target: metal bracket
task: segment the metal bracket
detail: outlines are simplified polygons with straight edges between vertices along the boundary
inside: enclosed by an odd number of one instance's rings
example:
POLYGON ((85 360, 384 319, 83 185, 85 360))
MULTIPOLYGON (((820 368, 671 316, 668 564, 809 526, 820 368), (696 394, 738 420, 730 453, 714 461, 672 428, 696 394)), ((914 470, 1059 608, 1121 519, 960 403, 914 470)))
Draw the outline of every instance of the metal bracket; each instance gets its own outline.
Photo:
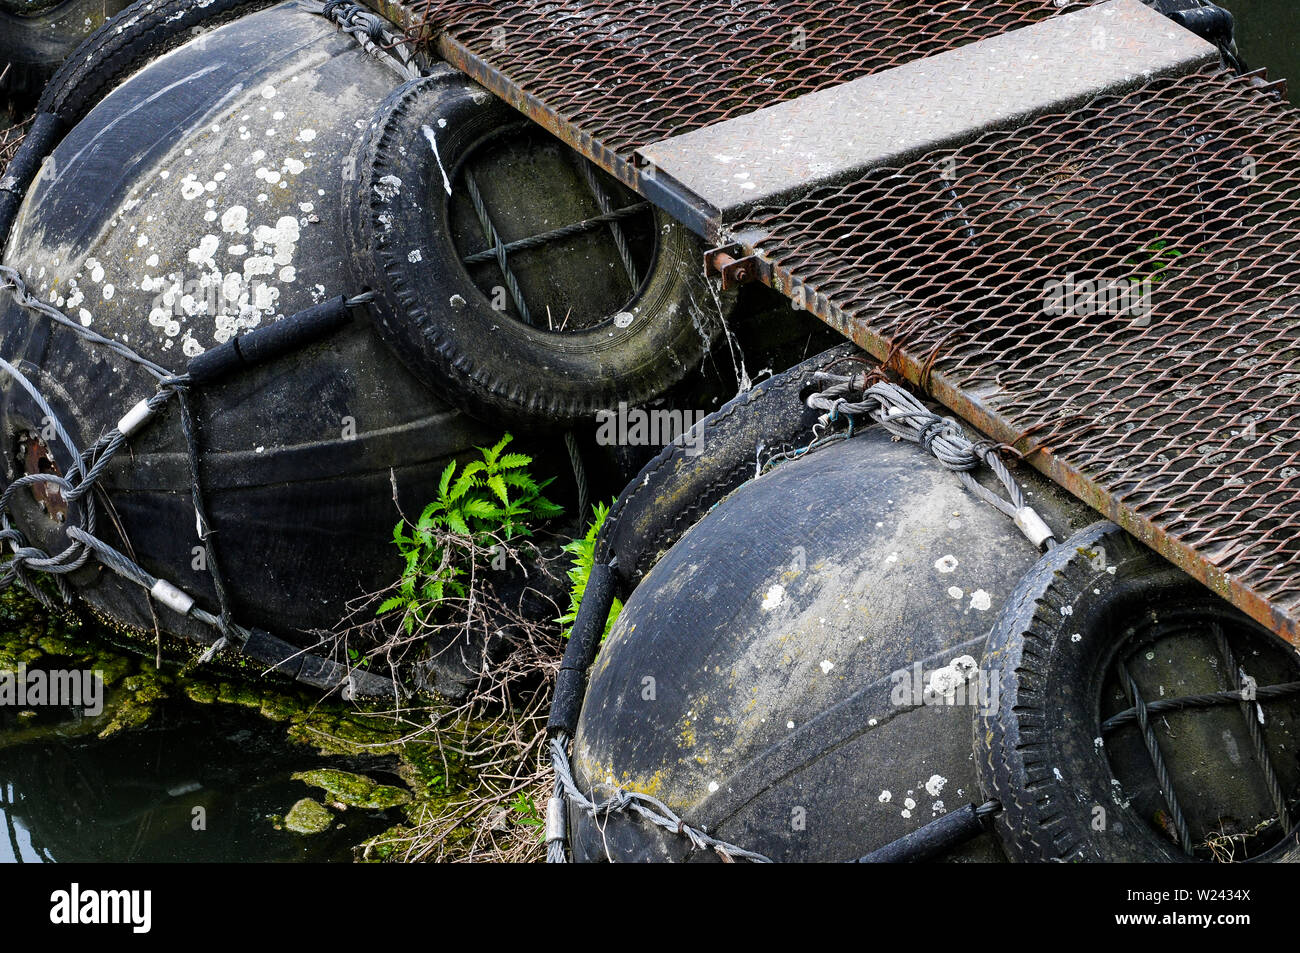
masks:
POLYGON ((1286 101, 1288 94, 1288 82, 1285 78, 1269 81, 1266 68, 1259 68, 1241 75, 1247 79, 1254 88, 1266 94, 1271 95, 1280 101, 1286 101))
POLYGON ((708 250, 704 256, 705 274, 711 276, 720 275, 722 290, 729 290, 733 287, 755 281, 759 278, 759 261, 756 255, 749 255, 737 258, 744 250, 740 245, 732 244, 708 250))

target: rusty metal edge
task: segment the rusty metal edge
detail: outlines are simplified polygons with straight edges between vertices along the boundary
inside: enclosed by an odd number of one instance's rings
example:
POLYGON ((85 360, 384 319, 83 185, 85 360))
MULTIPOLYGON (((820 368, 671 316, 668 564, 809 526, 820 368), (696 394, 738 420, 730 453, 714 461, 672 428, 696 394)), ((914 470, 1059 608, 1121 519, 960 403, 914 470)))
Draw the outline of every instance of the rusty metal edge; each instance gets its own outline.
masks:
POLYGON ((719 233, 719 218, 717 210, 701 202, 666 176, 656 176, 653 167, 639 168, 550 108, 539 98, 523 90, 462 44, 444 33, 437 38, 436 51, 446 62, 460 70, 533 121, 698 234, 711 240, 719 233))
MULTIPOLYGON (((1255 590, 1206 562, 1196 551, 1115 498, 1102 487, 1045 448, 1039 448, 1025 457, 1031 466, 1089 506, 1292 645, 1300 649, 1300 619, 1289 615, 1255 590)), ((899 373, 913 385, 953 411, 986 436, 1014 447, 1023 435, 983 401, 965 391, 939 371, 927 370, 925 362, 901 348, 893 349, 890 340, 874 330, 865 318, 847 315, 825 295, 767 257, 753 243, 741 242, 744 252, 760 259, 759 280, 795 301, 800 301, 805 309, 899 373)))

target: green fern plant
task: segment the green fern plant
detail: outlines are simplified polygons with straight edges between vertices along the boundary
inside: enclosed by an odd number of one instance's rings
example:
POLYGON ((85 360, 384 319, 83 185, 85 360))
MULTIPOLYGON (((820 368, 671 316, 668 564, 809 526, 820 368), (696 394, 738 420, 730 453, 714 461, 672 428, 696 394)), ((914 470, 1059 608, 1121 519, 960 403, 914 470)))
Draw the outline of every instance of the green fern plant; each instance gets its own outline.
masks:
POLYGON ((392 539, 405 563, 396 594, 381 603, 377 615, 400 610, 407 612, 403 624, 408 633, 448 596, 465 597, 467 568, 456 559, 518 537, 531 536, 529 521, 551 518, 564 511, 542 494, 552 480, 538 482, 528 470, 533 458, 525 454, 503 452, 513 438, 508 432, 491 448, 478 447, 481 457, 460 468, 456 460, 449 463, 440 476, 437 497, 427 505, 414 525, 404 518, 395 525, 392 539), (466 540, 459 552, 445 541, 448 534, 466 540))
MULTIPOLYGON (((567 573, 571 583, 569 611, 556 621, 564 626, 563 637, 569 637, 593 567, 595 542, 609 512, 610 504, 601 503, 593 508, 593 520, 584 536, 565 545, 562 550, 574 557, 567 573)), ((622 610, 622 602, 616 597, 613 601, 602 638, 602 643, 622 610)))

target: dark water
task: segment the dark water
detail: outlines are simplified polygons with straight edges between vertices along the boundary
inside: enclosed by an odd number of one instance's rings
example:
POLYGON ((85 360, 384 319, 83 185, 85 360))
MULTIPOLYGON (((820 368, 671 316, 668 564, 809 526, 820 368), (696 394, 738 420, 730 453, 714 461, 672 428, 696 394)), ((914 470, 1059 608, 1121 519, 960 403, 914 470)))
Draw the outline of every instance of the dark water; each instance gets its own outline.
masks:
POLYGON ((99 741, 93 732, 79 733, 76 719, 64 709, 9 723, 0 735, 0 862, 140 861, 350 861, 352 846, 400 821, 397 813, 351 809, 337 815, 335 828, 308 837, 275 828, 269 815, 282 815, 301 797, 322 799, 323 793, 291 778, 292 772, 321 767, 351 768, 388 783, 401 783, 375 770, 375 765, 324 757, 286 740, 283 726, 238 707, 168 699, 146 725, 99 741), (196 829, 196 815, 204 819, 203 829, 196 829))
POLYGON ((1270 79, 1287 78, 1290 82, 1289 96, 1292 103, 1300 105, 1300 0, 1219 0, 1219 4, 1232 12, 1235 20, 1235 32, 1238 50, 1249 68, 1267 67, 1270 79))

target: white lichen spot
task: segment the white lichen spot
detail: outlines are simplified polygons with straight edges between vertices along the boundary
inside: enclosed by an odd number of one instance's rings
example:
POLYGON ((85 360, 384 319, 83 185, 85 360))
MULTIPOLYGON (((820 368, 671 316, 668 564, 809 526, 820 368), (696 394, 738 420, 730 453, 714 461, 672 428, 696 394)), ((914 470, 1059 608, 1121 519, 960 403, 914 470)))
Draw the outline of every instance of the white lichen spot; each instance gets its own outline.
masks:
POLYGON ((954 699, 957 689, 966 683, 977 669, 977 662, 968 654, 953 659, 948 665, 931 672, 929 681, 924 690, 924 696, 931 701, 942 700, 949 703, 954 699))
POLYGON ((269 100, 273 98, 276 94, 274 87, 270 84, 265 84, 261 90, 260 93, 263 98, 269 100))
POLYGON ((305 128, 300 131, 296 137, 297 141, 305 143, 313 141, 316 137, 316 130, 309 128, 305 128))
POLYGON ((110 300, 113 296, 115 292, 115 286, 111 283, 107 283, 103 286, 102 293, 104 300, 110 300))
POLYGON ((970 608, 979 611, 987 611, 991 606, 991 597, 989 593, 982 589, 976 589, 971 596, 970 608))
POLYGON ((1070 616, 1073 614, 1073 610, 1072 606, 1062 606, 1060 610, 1060 614, 1064 617, 1070 616))
POLYGON ((892 793, 887 789, 883 789, 878 796, 879 803, 885 804, 890 802, 892 798, 892 793))
POLYGON ((275 264, 270 255, 257 255, 245 258, 243 265, 243 274, 246 279, 261 275, 269 275, 275 272, 275 264))
POLYGON ((911 797, 906 797, 904 800, 904 807, 909 810, 916 808, 916 801, 911 797))
POLYGON ((932 797, 937 797, 941 794, 943 787, 947 784, 947 779, 940 775, 936 774, 932 774, 930 778, 925 782, 924 786, 927 793, 932 797))
POLYGON ((419 263, 422 259, 422 255, 420 249, 415 249, 410 252, 407 257, 410 263, 419 263))
POLYGON ((381 177, 377 183, 372 187, 382 201, 388 202, 397 196, 403 184, 401 179, 394 175, 389 174, 381 177))
POLYGON ((955 570, 958 565, 958 561, 953 555, 948 554, 935 561, 934 568, 942 573, 949 573, 955 570))
POLYGON ((829 660, 822 660, 820 663, 820 667, 824 675, 828 674, 834 667, 834 663, 829 660))
POLYGON ((964 597, 964 592, 961 588, 953 586, 947 590, 948 595, 955 600, 959 600, 964 597))
POLYGON ((218 236, 209 234, 201 238, 198 246, 189 250, 186 255, 188 261, 209 270, 214 270, 216 266, 214 257, 219 248, 220 242, 218 236))
POLYGON ((761 608, 767 612, 779 606, 783 600, 785 592, 783 587, 779 584, 775 584, 768 589, 762 601, 761 608))
POLYGON ((185 176, 182 181, 180 187, 182 198, 188 201, 199 197, 204 194, 204 187, 203 183, 198 182, 194 174, 190 173, 185 176))
POLYGON ((228 235, 248 235, 248 209, 240 205, 233 205, 221 214, 221 229, 228 235))
POLYGON ((719 789, 719 785, 717 781, 713 781, 708 784, 708 789, 709 793, 714 793, 719 789))

